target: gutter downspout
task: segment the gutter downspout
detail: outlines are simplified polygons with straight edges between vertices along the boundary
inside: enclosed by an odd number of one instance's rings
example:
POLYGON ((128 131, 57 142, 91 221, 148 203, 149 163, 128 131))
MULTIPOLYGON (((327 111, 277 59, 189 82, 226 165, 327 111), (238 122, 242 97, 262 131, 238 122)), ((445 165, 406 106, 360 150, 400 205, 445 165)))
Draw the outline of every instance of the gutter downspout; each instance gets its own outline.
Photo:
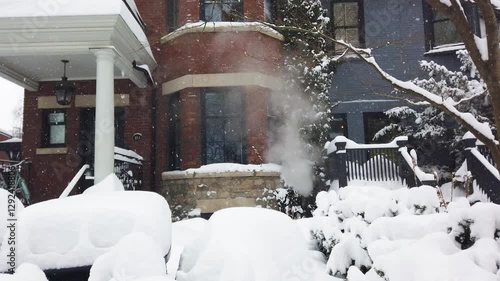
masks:
POLYGON ((151 110, 152 134, 151 149, 152 147, 151 154, 151 176, 150 174, 151 189, 154 193, 156 190, 156 163, 157 159, 156 154, 157 154, 156 135, 157 137, 156 131, 156 127, 157 121, 156 117, 157 113, 157 87, 152 79, 152 78, 147 70, 138 66, 137 65, 136 61, 133 61, 133 68, 138 71, 142 72, 145 76, 149 84, 152 88, 152 106, 151 110))

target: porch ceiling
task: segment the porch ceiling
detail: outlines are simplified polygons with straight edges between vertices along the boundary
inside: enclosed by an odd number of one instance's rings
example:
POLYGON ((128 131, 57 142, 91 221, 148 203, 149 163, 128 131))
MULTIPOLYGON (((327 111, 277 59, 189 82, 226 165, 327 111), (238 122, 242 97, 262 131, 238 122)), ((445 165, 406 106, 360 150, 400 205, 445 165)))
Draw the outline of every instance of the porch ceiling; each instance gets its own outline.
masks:
POLYGON ((29 90, 34 91, 38 89, 38 82, 60 80, 63 72, 62 58, 70 61, 67 74, 70 80, 96 80, 96 58, 92 51, 105 48, 115 50, 115 79, 131 79, 138 87, 147 87, 147 81, 143 73, 133 69, 132 62, 148 65, 150 69, 155 69, 157 65, 149 48, 144 42, 145 37, 138 36, 137 27, 130 26, 130 20, 124 19, 122 14, 117 15, 59 16, 48 17, 44 23, 30 29, 29 23, 34 24, 40 19, 25 17, 0 17, 0 76, 17 84, 29 90))

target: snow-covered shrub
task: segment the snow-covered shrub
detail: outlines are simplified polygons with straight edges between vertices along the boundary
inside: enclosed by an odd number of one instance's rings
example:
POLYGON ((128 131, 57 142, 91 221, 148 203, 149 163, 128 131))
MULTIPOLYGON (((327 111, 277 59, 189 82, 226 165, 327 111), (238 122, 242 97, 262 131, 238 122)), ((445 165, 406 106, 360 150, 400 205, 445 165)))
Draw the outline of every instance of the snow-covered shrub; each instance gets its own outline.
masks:
POLYGON ((500 206, 489 203, 477 203, 471 206, 467 198, 457 198, 445 209, 440 206, 436 189, 426 186, 410 189, 389 190, 374 186, 348 186, 337 191, 319 193, 316 199, 318 208, 314 212, 314 216, 310 222, 312 236, 316 241, 316 249, 321 251, 328 258, 327 270, 330 275, 352 281, 421 281, 448 280, 461 281, 476 280, 499 281, 500 271, 500 206))
MULTIPOLYGON (((453 118, 427 104, 422 106, 404 106, 391 109, 385 112, 387 116, 398 121, 381 129, 376 136, 378 137, 393 133, 411 136, 410 145, 414 146, 423 159, 421 163, 427 170, 441 170, 445 171, 456 170, 463 159, 462 137, 467 130, 454 122, 453 118)), ((460 71, 453 71, 433 61, 420 61, 420 67, 428 76, 412 80, 415 84, 437 95, 441 96, 443 100, 451 99, 459 111, 470 113, 479 121, 488 123, 490 127, 494 129, 492 109, 488 89, 475 68, 467 51, 462 50, 457 52, 457 56, 462 65, 460 71)), ((452 174, 440 173, 444 177, 450 179, 452 174)))

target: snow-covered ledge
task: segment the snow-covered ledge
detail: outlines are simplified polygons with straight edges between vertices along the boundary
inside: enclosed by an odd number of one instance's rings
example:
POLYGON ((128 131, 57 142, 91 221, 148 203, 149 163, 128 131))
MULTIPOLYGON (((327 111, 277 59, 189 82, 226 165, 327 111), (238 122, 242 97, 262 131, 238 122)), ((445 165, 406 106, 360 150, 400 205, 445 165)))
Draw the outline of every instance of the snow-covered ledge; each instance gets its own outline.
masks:
POLYGON ((200 167, 200 168, 189 169, 182 171, 175 171, 165 172, 161 175, 163 180, 167 180, 199 178, 219 178, 242 177, 267 177, 280 176, 281 166, 274 164, 250 165, 227 163, 222 163, 218 164, 212 164, 200 167))
POLYGON ((281 166, 273 164, 254 165, 226 164, 212 164, 196 169, 190 169, 183 171, 166 172, 162 174, 163 181, 162 186, 158 192, 164 196, 172 207, 174 218, 183 218, 190 212, 195 209, 202 213, 212 213, 218 210, 231 207, 252 207, 259 206, 274 207, 274 193, 276 189, 281 187, 282 183, 281 178, 281 166))
POLYGON ((165 36, 161 39, 161 43, 163 44, 173 40, 183 35, 193 33, 202 33, 225 32, 258 32, 278 40, 284 41, 284 36, 280 33, 273 29, 261 23, 257 22, 207 22, 199 21, 201 22, 189 23, 183 26, 171 33, 165 36))

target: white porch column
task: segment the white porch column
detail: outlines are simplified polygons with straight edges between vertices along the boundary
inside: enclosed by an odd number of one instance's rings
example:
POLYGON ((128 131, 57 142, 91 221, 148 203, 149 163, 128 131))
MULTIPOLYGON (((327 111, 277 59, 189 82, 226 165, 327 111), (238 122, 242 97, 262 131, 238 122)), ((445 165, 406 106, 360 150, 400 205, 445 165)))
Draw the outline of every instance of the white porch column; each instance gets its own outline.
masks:
POLYGON ((94 183, 97 184, 110 174, 114 173, 114 146, 115 142, 114 121, 114 60, 115 54, 112 49, 101 49, 93 52, 97 56, 96 101, 95 140, 95 174, 94 183))

